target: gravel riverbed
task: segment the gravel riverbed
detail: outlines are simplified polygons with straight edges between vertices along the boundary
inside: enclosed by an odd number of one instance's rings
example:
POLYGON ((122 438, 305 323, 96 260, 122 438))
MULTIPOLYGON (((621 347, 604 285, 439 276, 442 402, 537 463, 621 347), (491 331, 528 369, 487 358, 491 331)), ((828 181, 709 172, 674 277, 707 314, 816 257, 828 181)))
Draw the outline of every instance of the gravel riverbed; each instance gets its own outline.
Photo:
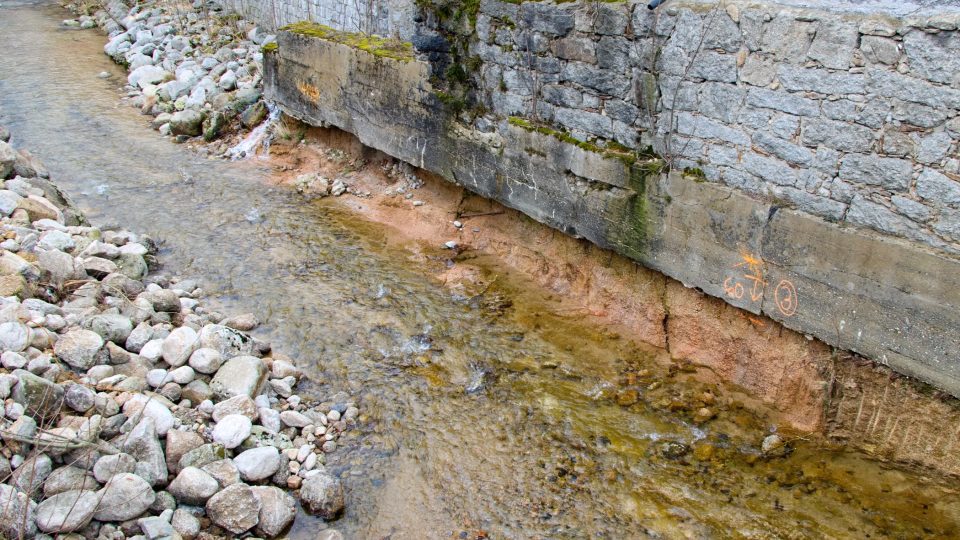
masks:
MULTIPOLYGON (((260 325, 254 313, 227 317, 202 305, 204 294, 197 281, 151 273, 157 247, 149 237, 125 230, 102 230, 87 223, 83 215, 49 179, 44 166, 29 153, 9 145, 11 134, 0 126, 0 376, 0 442, 0 537, 20 538, 230 538, 247 534, 270 538, 280 535, 294 522, 298 498, 303 509, 330 521, 340 516, 345 502, 340 480, 325 470, 325 455, 336 451, 339 435, 357 424, 359 407, 342 391, 318 402, 296 394, 302 373, 289 359, 247 333, 260 325)), ((319 533, 328 540, 342 537, 332 528, 319 533)))

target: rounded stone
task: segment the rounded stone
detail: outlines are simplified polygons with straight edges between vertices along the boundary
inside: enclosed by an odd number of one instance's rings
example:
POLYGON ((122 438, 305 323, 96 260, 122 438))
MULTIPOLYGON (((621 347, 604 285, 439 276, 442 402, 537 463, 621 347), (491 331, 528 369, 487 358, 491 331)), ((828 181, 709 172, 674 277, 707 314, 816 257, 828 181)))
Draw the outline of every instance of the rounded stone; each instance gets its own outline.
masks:
POLYGON ((205 506, 208 517, 217 525, 233 533, 238 535, 252 528, 258 524, 261 505, 260 501, 251 488, 245 484, 232 484, 210 498, 205 506))
POLYGON ((277 448, 270 446, 265 446, 244 451, 235 457, 233 461, 239 472, 243 480, 249 482, 255 482, 269 477, 276 473, 280 466, 281 461, 279 452, 277 448))
POLYGON ((55 495, 41 502, 36 509, 36 523, 40 530, 49 533, 62 533, 75 531, 81 529, 87 525, 93 517, 98 505, 98 498, 95 492, 87 490, 69 490, 55 495))
POLYGON ((198 468, 192 467, 185 467, 169 485, 167 489, 179 502, 194 505, 202 505, 219 490, 219 484, 211 475, 198 468))
POLYGON ((76 329, 61 335, 54 346, 54 353, 62 360, 71 366, 80 369, 86 370, 96 363, 98 354, 104 344, 103 338, 92 330, 76 329))
POLYGON ((189 366, 200 373, 207 374, 214 374, 221 366, 223 362, 223 358, 219 352, 210 348, 199 348, 189 357, 189 366))
POLYGON ((124 521, 132 519, 147 511, 156 499, 156 495, 148 482, 142 478, 132 473, 122 473, 112 476, 104 488, 97 492, 100 502, 93 517, 100 521, 124 521))
POLYGON ((303 481, 300 492, 301 501, 306 509, 311 513, 316 514, 327 520, 335 518, 344 508, 344 497, 342 485, 339 480, 324 472, 321 472, 310 476, 303 481))
POLYGON ((213 430, 212 435, 213 440, 221 444, 226 448, 231 449, 240 446, 246 438, 250 436, 252 427, 252 423, 248 417, 238 414, 232 414, 224 417, 221 421, 217 423, 213 430))

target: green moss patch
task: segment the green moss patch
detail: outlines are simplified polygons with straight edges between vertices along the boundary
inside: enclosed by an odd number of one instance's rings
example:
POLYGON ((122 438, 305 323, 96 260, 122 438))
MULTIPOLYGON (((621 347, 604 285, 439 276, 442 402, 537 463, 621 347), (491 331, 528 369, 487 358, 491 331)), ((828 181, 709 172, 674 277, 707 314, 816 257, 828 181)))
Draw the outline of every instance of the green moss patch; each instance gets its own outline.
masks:
POLYGON ((405 62, 409 62, 415 59, 413 45, 408 42, 404 42, 397 39, 389 39, 369 34, 340 31, 324 25, 305 21, 303 21, 284 26, 281 30, 305 36, 316 38, 349 46, 361 50, 378 57, 387 58, 405 62))

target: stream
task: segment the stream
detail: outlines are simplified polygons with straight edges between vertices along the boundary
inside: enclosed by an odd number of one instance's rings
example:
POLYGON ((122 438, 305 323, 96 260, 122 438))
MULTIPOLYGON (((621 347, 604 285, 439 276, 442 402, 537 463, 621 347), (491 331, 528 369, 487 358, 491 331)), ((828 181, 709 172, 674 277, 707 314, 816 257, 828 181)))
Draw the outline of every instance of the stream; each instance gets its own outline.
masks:
MULTIPOLYGON (((432 280, 423 266, 452 264, 446 255, 387 242, 383 227, 363 222, 328 200, 306 201, 292 189, 274 186, 268 161, 215 161, 157 135, 138 111, 121 101, 125 73, 101 52, 106 38, 98 31, 65 29, 59 23, 72 16, 54 3, 19 0, 0 3, 0 123, 11 129, 15 146, 28 149, 48 166, 52 178, 99 227, 122 226, 149 234, 160 243, 161 272, 200 279, 212 305, 224 312, 257 312, 265 323, 254 333, 297 361, 311 379, 302 394, 323 400, 342 390, 361 403, 362 419, 326 466, 342 478, 347 494, 346 514, 332 525, 349 538, 901 538, 943 538, 960 536, 960 498, 957 481, 914 472, 814 440, 791 440, 792 453, 779 459, 761 456, 760 443, 772 428, 761 416, 722 401, 732 391, 697 381, 665 368, 654 352, 547 309, 521 278, 506 277, 481 295, 464 296, 432 280), (693 422, 689 413, 717 398, 718 418, 701 426, 693 422), (613 399, 624 385, 642 389, 633 400, 613 399)), ((288 537, 309 540, 328 525, 301 512, 288 537)))

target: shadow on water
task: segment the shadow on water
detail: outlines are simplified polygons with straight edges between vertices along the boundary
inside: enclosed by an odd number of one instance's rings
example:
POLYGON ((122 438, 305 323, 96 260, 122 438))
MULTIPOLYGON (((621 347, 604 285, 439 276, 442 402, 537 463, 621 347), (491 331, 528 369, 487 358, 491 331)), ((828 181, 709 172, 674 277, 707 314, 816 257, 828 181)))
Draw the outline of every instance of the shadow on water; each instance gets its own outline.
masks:
MULTIPOLYGON (((322 399, 339 389, 359 399, 364 421, 327 466, 344 478, 349 498, 347 513, 336 525, 351 538, 466 538, 481 530, 496 538, 927 537, 957 536, 960 503, 949 484, 901 471, 850 453, 798 441, 788 458, 766 460, 756 450, 768 427, 759 418, 721 400, 727 390, 693 382, 654 361, 652 353, 566 318, 548 315, 520 279, 507 279, 483 297, 461 298, 428 279, 423 267, 447 263, 440 254, 419 256, 385 241, 382 229, 268 184, 269 172, 256 162, 209 161, 156 135, 137 112, 117 99, 124 73, 102 54, 102 34, 58 28, 67 12, 45 3, 3 2, 0 13, 0 122, 48 166, 54 177, 98 225, 122 224, 162 240, 163 272, 201 277, 213 303, 224 311, 254 311, 266 320, 259 332, 306 367, 312 381, 304 392, 322 399), (692 422, 691 412, 709 404, 720 416, 701 428, 692 422), (494 294, 511 302, 487 301, 494 294)), ((300 515, 290 537, 311 539, 324 523, 300 515)))

